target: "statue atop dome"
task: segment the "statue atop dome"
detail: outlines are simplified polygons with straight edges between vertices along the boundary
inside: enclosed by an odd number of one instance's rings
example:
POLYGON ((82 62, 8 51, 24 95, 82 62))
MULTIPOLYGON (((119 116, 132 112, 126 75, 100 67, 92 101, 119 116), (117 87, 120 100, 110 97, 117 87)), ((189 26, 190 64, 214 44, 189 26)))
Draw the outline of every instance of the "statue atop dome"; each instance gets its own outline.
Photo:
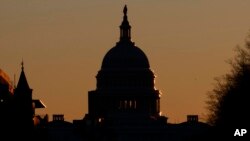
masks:
POLYGON ((125 4, 123 11, 124 15, 127 15, 127 6, 125 4))
POLYGON ((120 26, 120 42, 124 42, 122 41, 128 42, 132 42, 130 41, 131 39, 131 27, 128 21, 127 14, 127 7, 126 4, 123 10, 124 15, 123 18, 122 24, 120 26))

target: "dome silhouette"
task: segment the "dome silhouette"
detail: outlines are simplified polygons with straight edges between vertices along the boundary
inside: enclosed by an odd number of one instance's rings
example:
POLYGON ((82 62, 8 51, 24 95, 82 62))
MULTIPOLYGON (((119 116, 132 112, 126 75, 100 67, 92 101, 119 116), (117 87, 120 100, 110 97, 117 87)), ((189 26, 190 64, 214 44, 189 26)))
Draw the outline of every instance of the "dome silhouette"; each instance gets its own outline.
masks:
POLYGON ((116 46, 110 49, 105 56, 102 63, 102 69, 127 69, 134 68, 138 69, 139 68, 141 69, 150 68, 148 59, 142 50, 134 45, 134 44, 131 40, 131 27, 128 21, 127 14, 127 9, 126 4, 123 11, 124 14, 123 19, 123 20, 120 26, 120 40, 116 45, 116 46))
POLYGON ((141 49, 137 47, 131 42, 129 43, 119 43, 114 47, 109 50, 105 56, 102 63, 102 69, 108 69, 113 68, 111 69, 116 69, 123 68, 121 69, 128 68, 148 68, 150 67, 149 62, 147 57, 141 49))

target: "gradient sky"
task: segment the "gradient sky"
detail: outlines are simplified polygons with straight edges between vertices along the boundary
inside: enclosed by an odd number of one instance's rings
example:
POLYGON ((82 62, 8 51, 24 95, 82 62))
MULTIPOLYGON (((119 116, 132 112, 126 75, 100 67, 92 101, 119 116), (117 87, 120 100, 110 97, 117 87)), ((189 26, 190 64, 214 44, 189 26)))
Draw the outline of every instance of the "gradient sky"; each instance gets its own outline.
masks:
POLYGON ((250 1, 244 0, 160 0, 123 0, 119 1, 77 0, 0 0, 0 66, 14 81, 14 73, 19 79, 22 57, 24 61, 25 72, 30 86, 33 90, 33 99, 41 99, 48 108, 35 110, 37 114, 49 114, 51 119, 52 114, 64 114, 67 121, 83 118, 87 111, 87 92, 96 88, 96 81, 95 77, 101 66, 102 60, 107 51, 116 44, 119 39, 119 28, 123 15, 122 10, 126 3, 128 7, 128 19, 132 27, 132 41, 145 52, 149 59, 151 68, 156 73, 156 88, 162 91, 161 106, 162 114, 168 116, 170 122, 185 122, 187 114, 197 114, 204 120, 206 113, 207 92, 213 88, 214 78, 229 72, 230 67, 225 61, 234 56, 233 48, 237 45, 243 45, 250 28, 250 1))

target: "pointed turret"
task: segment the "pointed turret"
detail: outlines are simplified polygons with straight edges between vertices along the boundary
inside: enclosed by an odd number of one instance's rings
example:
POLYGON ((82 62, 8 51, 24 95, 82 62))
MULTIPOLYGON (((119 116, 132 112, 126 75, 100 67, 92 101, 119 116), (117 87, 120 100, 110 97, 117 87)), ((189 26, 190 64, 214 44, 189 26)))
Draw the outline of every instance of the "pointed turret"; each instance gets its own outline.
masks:
POLYGON ((24 64, 22 60, 21 66, 22 65, 21 69, 22 69, 18 83, 14 93, 14 107, 13 111, 16 116, 18 116, 18 120, 17 118, 14 123, 16 129, 21 130, 24 128, 27 132, 28 130, 27 134, 31 134, 31 130, 32 130, 34 126, 33 121, 34 111, 34 107, 32 101, 32 90, 29 86, 24 72, 24 64))
POLYGON ((24 71, 24 65, 23 60, 21 64, 23 66, 21 67, 22 69, 19 80, 17 85, 17 89, 30 89, 30 88, 27 81, 24 71))
POLYGON ((130 41, 131 39, 131 27, 128 21, 127 14, 127 7, 125 4, 123 11, 124 14, 122 24, 120 26, 120 41, 130 41))

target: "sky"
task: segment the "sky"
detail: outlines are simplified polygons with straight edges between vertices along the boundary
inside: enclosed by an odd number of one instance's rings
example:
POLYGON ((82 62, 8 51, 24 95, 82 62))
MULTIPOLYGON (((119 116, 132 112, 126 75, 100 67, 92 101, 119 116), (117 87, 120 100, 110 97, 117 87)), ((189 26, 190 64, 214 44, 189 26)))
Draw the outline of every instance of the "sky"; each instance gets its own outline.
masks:
POLYGON ((46 109, 37 109, 35 114, 49 114, 50 120, 53 114, 64 114, 67 121, 71 121, 75 119, 82 119, 88 111, 88 91, 96 89, 96 76, 101 67, 102 60, 107 51, 113 47, 119 39, 119 28, 123 15, 122 11, 125 4, 128 8, 128 19, 132 28, 132 39, 135 44, 144 51, 150 61, 150 65, 156 76, 155 87, 162 92, 161 101, 161 114, 167 116, 170 122, 177 123, 185 121, 188 114, 198 114, 201 120, 205 120, 207 112, 206 108, 207 94, 214 86, 214 78, 230 72, 230 66, 225 62, 234 56, 234 49, 237 45, 244 46, 244 41, 249 33, 250 25, 249 9, 250 1, 242 0, 159 0, 155 1, 145 0, 111 0, 107 1, 95 0, 23 0, 0 0, 0 68, 5 71, 14 83, 14 75, 18 81, 21 70, 21 61, 24 60, 24 70, 30 86, 33 90, 33 99, 41 99, 47 107, 46 109))

